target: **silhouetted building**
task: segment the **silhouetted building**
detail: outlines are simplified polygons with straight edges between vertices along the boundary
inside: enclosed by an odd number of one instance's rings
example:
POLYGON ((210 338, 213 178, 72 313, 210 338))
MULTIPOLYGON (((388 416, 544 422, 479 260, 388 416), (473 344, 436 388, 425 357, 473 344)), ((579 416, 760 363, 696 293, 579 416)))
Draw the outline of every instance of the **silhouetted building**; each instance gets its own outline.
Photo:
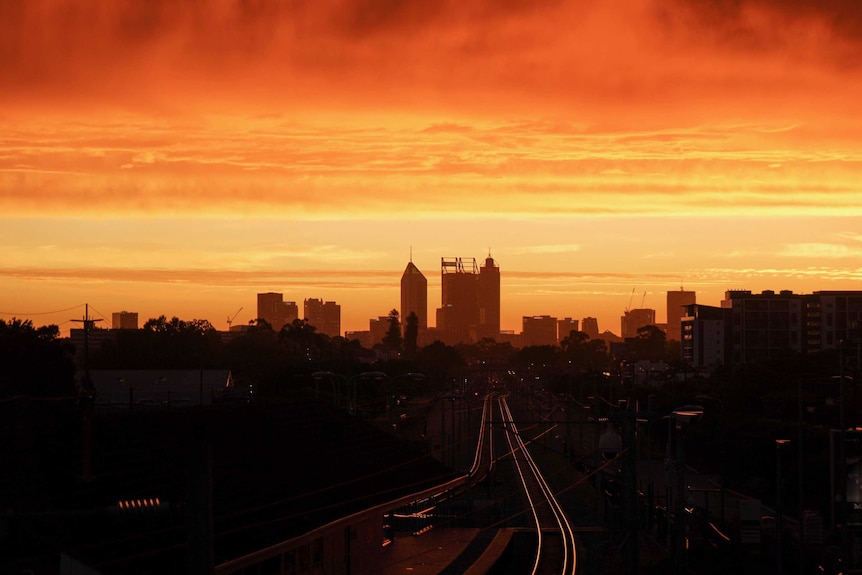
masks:
POLYGON ((557 318, 546 315, 540 316, 524 316, 522 320, 522 342, 524 347, 529 346, 550 345, 552 346, 557 344, 557 318))
POLYGON ((479 267, 478 286, 478 294, 479 316, 476 336, 478 340, 488 338, 499 340, 501 321, 501 296, 500 271, 499 267, 489 253, 483 266, 479 267))
POLYGON ((585 333, 592 339, 596 339, 599 335, 599 331, 597 319, 593 317, 584 317, 581 322, 582 326, 581 330, 585 333))
POLYGON ((372 333, 369 329, 364 331, 345 331, 344 337, 348 340, 355 340, 359 341, 360 345, 365 348, 370 349, 374 343, 372 337, 372 333))
POLYGON ((713 368, 730 363, 730 352, 732 345, 730 326, 731 309, 696 304, 690 304, 684 307, 684 314, 681 320, 681 332, 682 358, 689 366, 697 368, 713 368))
POLYGON ((500 337, 496 340, 500 343, 509 343, 514 348, 523 348, 523 339, 522 334, 517 333, 513 330, 501 330, 499 336, 500 337))
POLYGON ((666 328, 667 340, 681 341, 681 320, 685 311, 685 307, 696 303, 696 293, 693 291, 685 291, 681 287, 679 291, 667 291, 667 297, 666 328))
POLYGON ((335 337, 340 335, 340 326, 341 312, 340 305, 333 301, 325 301, 315 298, 309 298, 304 300, 304 317, 309 324, 315 327, 318 333, 326 334, 331 337, 335 337))
POLYGON ((803 296, 785 289, 777 294, 771 290, 765 290, 760 294, 753 294, 748 290, 734 290, 726 293, 720 307, 731 310, 732 347, 731 361, 736 364, 786 357, 789 352, 803 352, 803 296))
POLYGON ((437 324, 442 333, 444 343, 451 345, 476 341, 475 330, 479 320, 478 283, 478 269, 475 259, 465 260, 458 258, 441 258, 441 308, 438 309, 437 324))
POLYGON ((858 367, 858 354, 854 353, 862 342, 862 291, 822 291, 811 294, 796 294, 788 290, 777 292, 768 289, 756 295, 748 290, 733 290, 726 293, 719 312, 713 307, 695 305, 686 307, 687 316, 682 319, 684 358, 693 366, 706 367, 721 363, 733 365, 785 358, 795 353, 814 353, 843 347, 851 352, 845 355, 846 364, 858 367))
POLYGON ((112 313, 112 329, 129 329, 134 330, 138 329, 138 312, 133 312, 122 311, 112 313))
POLYGON ((565 338, 569 336, 572 331, 579 331, 579 321, 568 317, 563 319, 558 320, 557 335, 557 342, 558 344, 565 338))
POLYGON ((291 301, 284 302, 282 293, 268 292, 257 294, 257 318, 265 321, 272 326, 273 331, 280 331, 283 326, 291 323, 298 318, 298 307, 296 303, 291 301))
POLYGON ((806 324, 809 328, 806 335, 806 347, 809 352, 836 349, 843 345, 849 352, 844 355, 849 365, 860 368, 860 348, 862 348, 862 291, 817 291, 806 299, 806 324))
POLYGON ((388 331, 389 327, 389 316, 379 316, 378 318, 369 320, 370 343, 369 347, 382 342, 388 331))
POLYGON ((427 306, 427 280, 420 270, 415 266, 411 260, 408 264, 401 278, 401 298, 400 321, 406 327, 407 319, 412 312, 418 317, 418 326, 420 330, 424 329, 428 327, 427 306))
POLYGON ((442 297, 441 307, 437 309, 437 327, 441 333, 443 342, 449 345, 476 342, 484 336, 498 340, 500 332, 500 271, 493 259, 489 255, 480 271, 475 259, 449 258, 441 258, 441 287, 442 297))
POLYGON ((637 330, 648 325, 655 325, 655 310, 646 308, 636 308, 638 309, 626 310, 621 319, 621 338, 624 340, 628 338, 637 337, 637 330))

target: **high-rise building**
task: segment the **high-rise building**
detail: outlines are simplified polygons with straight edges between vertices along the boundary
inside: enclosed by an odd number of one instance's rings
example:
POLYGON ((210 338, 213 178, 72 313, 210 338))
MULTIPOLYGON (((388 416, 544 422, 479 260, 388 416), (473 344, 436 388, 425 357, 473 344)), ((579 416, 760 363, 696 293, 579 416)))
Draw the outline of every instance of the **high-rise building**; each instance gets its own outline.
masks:
POLYGON ((557 331, 557 342, 558 344, 565 338, 569 336, 572 331, 579 331, 579 324, 578 320, 568 317, 563 319, 558 320, 557 331))
POLYGON ((522 340, 523 346, 533 346, 548 345, 553 346, 557 344, 557 318, 546 315, 540 316, 523 316, 522 321, 522 340))
POLYGON ((790 352, 803 352, 803 321, 804 313, 803 296, 784 289, 777 294, 771 290, 766 290, 759 294, 753 294, 748 290, 734 290, 726 293, 720 307, 731 310, 732 350, 731 360, 735 364, 785 357, 790 352))
POLYGON ((582 319, 581 326, 581 331, 588 335, 590 339, 594 339, 598 338, 599 334, 599 330, 598 325, 597 318, 591 317, 586 317, 582 319))
POLYGON ((480 271, 475 258, 441 258, 441 287, 442 297, 441 307, 437 309, 437 327, 440 331, 444 342, 449 345, 474 342, 485 337, 498 339, 500 334, 500 270, 490 254, 480 271))
POLYGON ((341 312, 340 305, 333 301, 325 301, 315 298, 309 298, 304 300, 304 317, 309 324, 315 327, 318 333, 322 333, 332 337, 340 336, 340 326, 341 312))
POLYGON ((401 282, 401 301, 400 318, 402 325, 406 325, 407 319, 412 312, 417 316, 419 329, 423 330, 428 327, 427 314, 427 280, 421 272, 414 264, 411 259, 402 275, 401 282))
POLYGON ((730 309, 708 306, 692 303, 684 307, 684 314, 681 320, 681 340, 683 360, 690 366, 698 368, 712 368, 729 363, 729 354, 732 344, 730 326, 730 309))
POLYGON ((637 330, 648 325, 655 325, 655 310, 646 308, 637 308, 630 310, 626 310, 623 316, 621 316, 621 337, 623 340, 630 338, 637 337, 637 330))
POLYGON ((489 338, 499 340, 501 321, 501 298, 500 269, 489 253, 483 266, 479 267, 478 286, 478 294, 479 316, 477 331, 477 339, 489 338))
POLYGON ((257 294, 257 318, 266 321, 276 331, 280 331, 283 326, 291 323, 298 318, 298 307, 296 303, 291 301, 284 302, 282 293, 267 292, 257 294))
POLYGON ((478 267, 474 258, 468 259, 456 258, 441 258, 441 307, 438 311, 437 325, 441 330, 444 344, 452 345, 476 341, 476 327, 479 321, 478 284, 478 267))
POLYGON ((134 330, 138 329, 138 312, 133 312, 122 311, 112 313, 112 329, 127 329, 134 330))
POLYGON ((680 291, 667 291, 667 304, 666 327, 667 340, 681 341, 681 318, 683 317, 686 307, 696 303, 696 293, 693 291, 684 291, 681 286, 680 291))

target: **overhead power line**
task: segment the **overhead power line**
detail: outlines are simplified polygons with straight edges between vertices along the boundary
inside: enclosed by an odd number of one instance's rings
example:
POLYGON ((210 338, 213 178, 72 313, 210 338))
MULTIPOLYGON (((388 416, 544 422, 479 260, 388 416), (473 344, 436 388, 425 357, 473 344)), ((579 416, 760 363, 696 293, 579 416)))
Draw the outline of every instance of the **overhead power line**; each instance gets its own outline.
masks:
POLYGON ((44 312, 33 312, 29 313, 19 312, 12 312, 0 311, 0 315, 21 316, 30 316, 49 315, 67 312, 84 306, 87 304, 79 304, 72 307, 54 311, 44 312))

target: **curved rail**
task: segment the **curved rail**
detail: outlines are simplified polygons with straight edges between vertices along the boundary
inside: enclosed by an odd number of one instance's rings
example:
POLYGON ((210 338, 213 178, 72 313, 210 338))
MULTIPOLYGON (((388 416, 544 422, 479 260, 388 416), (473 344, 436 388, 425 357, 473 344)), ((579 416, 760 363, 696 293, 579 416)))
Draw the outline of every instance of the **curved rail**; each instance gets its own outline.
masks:
POLYGON ((537 548, 531 574, 536 575, 541 567, 543 573, 554 572, 554 566, 550 564, 553 560, 546 548, 543 531, 559 533, 561 544, 561 555, 559 572, 563 575, 574 575, 576 567, 576 554, 574 532, 565 513, 542 474, 527 447, 527 443, 519 433, 505 397, 499 399, 499 408, 503 422, 509 432, 506 436, 523 486, 525 490, 535 524, 537 535, 537 548))

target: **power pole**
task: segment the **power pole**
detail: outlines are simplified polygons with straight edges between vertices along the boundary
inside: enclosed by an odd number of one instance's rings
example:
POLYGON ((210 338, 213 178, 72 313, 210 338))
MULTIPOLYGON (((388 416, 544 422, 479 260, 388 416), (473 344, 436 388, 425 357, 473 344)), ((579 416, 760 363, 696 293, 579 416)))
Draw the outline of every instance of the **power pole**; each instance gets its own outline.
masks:
POLYGON ((85 482, 91 480, 91 454, 92 432, 92 413, 94 405, 95 390, 89 373, 89 332, 98 320, 89 318, 89 306, 85 303, 85 316, 82 320, 74 319, 70 321, 83 323, 84 333, 84 374, 79 397, 79 404, 82 410, 82 477, 85 482))

